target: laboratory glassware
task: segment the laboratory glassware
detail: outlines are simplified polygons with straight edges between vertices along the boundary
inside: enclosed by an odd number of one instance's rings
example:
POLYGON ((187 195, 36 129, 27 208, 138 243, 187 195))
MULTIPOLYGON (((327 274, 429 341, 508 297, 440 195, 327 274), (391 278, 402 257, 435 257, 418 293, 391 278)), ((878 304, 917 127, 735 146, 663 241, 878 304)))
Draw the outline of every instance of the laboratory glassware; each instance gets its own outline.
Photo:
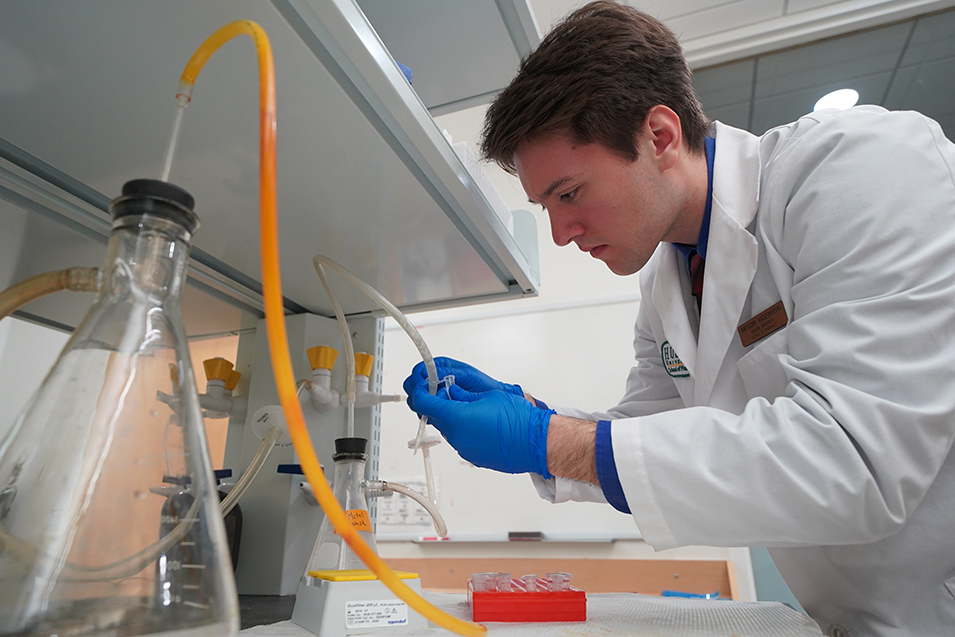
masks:
POLYGON ((170 183, 146 179, 128 182, 109 208, 113 218, 100 293, 43 382, 0 445, 0 490, 5 494, 0 516, 0 635, 25 635, 225 635, 238 631, 237 596, 180 308, 180 298, 191 240, 199 225, 191 195, 170 183))
MULTIPOLYGON (((332 458, 335 464, 335 468, 332 486, 333 494, 345 512, 348 519, 352 526, 377 555, 377 548, 364 491, 364 476, 365 464, 368 457, 366 453, 367 439, 358 437, 346 437, 335 439, 335 453, 332 458)), ((322 522, 316 543, 309 561, 307 571, 365 569, 365 564, 343 539, 326 517, 322 522)))

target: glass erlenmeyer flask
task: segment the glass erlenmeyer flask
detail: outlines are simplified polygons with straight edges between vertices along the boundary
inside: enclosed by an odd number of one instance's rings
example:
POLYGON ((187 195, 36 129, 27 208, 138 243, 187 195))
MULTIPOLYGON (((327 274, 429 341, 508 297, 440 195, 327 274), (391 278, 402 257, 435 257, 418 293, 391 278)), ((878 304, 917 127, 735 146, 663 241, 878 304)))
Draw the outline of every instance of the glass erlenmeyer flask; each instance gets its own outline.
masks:
MULTIPOLYGON (((332 489, 336 498, 350 520, 352 525, 371 548, 377 553, 377 546, 371 523, 363 487, 365 464, 368 457, 366 453, 367 439, 352 437, 335 439, 336 452, 333 456, 335 467, 332 489)), ((363 569, 367 567, 331 525, 326 517, 323 521, 312 553, 306 571, 363 569)))
POLYGON ((110 207, 114 219, 100 293, 45 380, 0 445, 0 492, 6 494, 0 514, 0 635, 224 635, 238 632, 237 598, 183 325, 179 299, 192 236, 198 226, 191 195, 173 185, 153 180, 130 181, 110 207))

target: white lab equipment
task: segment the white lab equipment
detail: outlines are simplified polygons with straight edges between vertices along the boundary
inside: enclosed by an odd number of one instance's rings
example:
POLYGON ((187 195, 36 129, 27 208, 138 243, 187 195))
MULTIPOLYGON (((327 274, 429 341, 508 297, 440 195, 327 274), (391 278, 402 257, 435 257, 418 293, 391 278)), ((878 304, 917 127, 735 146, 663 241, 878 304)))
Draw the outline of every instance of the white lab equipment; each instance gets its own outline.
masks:
MULTIPOLYGON (((405 602, 397 599, 373 575, 326 518, 322 525, 305 574, 299 583, 293 615, 293 621, 316 634, 332 636, 391 631, 427 627, 423 617, 411 611, 405 602)), ((377 548, 366 499, 369 484, 364 478, 367 439, 351 437, 337 439, 335 443, 333 493, 345 511, 350 523, 373 550, 377 548)), ((420 594, 420 580, 415 574, 401 574, 402 579, 420 594)), ((408 488, 396 489, 387 483, 371 483, 371 489, 390 489, 405 493, 408 488)))

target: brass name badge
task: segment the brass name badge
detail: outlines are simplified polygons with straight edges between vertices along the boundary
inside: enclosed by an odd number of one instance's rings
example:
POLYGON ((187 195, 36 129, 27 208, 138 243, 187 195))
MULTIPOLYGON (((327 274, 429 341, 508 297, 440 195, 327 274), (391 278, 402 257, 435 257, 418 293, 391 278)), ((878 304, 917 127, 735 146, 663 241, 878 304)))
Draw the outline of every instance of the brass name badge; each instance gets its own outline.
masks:
POLYGON ((738 331, 742 345, 746 347, 785 326, 789 322, 782 300, 752 318, 738 327, 738 331))

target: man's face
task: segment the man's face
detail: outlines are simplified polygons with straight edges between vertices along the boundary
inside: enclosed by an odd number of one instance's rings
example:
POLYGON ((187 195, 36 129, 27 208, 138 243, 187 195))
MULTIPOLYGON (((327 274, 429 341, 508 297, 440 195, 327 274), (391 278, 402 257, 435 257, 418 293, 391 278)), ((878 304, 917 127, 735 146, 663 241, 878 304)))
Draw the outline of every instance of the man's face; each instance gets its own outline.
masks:
POLYGON ((579 249, 605 262, 611 271, 619 275, 632 274, 643 267, 661 241, 680 241, 695 243, 696 237, 676 236, 680 206, 673 195, 675 191, 660 166, 651 143, 638 143, 638 160, 629 163, 599 144, 578 144, 565 135, 521 143, 515 155, 515 163, 520 181, 531 202, 542 205, 548 213, 554 242, 561 247, 575 242, 579 249))

